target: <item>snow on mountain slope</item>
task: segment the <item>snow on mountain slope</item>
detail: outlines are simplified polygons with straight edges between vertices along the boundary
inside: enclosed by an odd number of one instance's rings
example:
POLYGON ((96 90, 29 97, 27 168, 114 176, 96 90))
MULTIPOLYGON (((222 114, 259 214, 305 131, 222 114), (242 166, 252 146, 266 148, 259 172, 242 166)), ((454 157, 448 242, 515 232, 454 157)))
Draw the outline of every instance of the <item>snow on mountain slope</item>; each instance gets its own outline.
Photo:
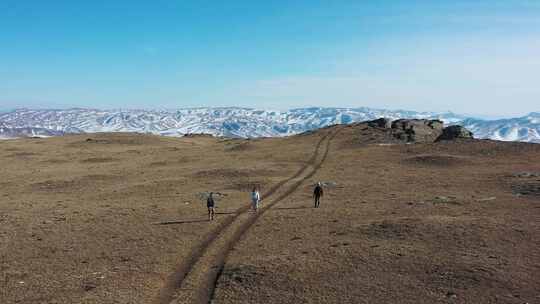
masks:
MULTIPOLYGON (((0 114, 0 120, 12 128, 34 127, 69 133, 94 132, 142 132, 173 136, 180 136, 187 133, 207 133, 222 136, 241 137, 284 136, 339 123, 348 123, 384 117, 395 119, 407 117, 425 118, 430 117, 440 117, 432 113, 421 113, 405 111, 392 111, 363 108, 352 109, 336 108, 308 108, 285 111, 274 111, 240 108, 195 108, 172 111, 122 110, 110 111, 87 109, 49 110, 34 110, 22 109, 0 114)), ((446 113, 440 114, 441 118, 454 116, 446 113)))
POLYGON ((480 138, 489 138, 495 140, 533 142, 540 143, 540 113, 531 113, 528 115, 523 117, 517 118, 494 120, 483 120, 468 118, 458 123, 474 133, 475 137, 480 138))
POLYGON ((0 139, 9 139, 21 137, 44 137, 59 136, 64 135, 64 132, 51 130, 42 128, 25 127, 19 128, 12 128, 2 127, 0 123, 0 139))
MULTIPOLYGON (((206 133, 220 136, 235 137, 266 137, 285 136, 340 123, 349 123, 375 119, 382 117, 393 119, 408 118, 419 118, 440 119, 449 124, 460 124, 472 130, 477 138, 490 138, 500 140, 516 140, 534 142, 540 142, 540 113, 533 113, 523 118, 489 121, 470 118, 452 113, 436 113, 364 108, 321 108, 317 107, 294 109, 286 111, 274 111, 232 107, 226 108, 192 108, 173 111, 73 109, 61 110, 40 110, 20 109, 0 114, 0 135, 15 137, 18 129, 30 128, 42 133, 48 130, 52 134, 106 132, 140 132, 171 136, 181 136, 188 133, 206 133)), ((28 136, 28 129, 18 136, 28 136)))

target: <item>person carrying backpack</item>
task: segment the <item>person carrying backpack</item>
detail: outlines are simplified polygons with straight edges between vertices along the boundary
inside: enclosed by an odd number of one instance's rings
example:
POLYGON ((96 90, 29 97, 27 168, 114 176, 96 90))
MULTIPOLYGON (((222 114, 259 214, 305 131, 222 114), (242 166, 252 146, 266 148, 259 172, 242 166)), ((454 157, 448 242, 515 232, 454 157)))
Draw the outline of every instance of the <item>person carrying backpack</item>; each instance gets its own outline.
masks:
POLYGON ((321 182, 318 182, 315 188, 314 189, 313 195, 314 199, 314 206, 315 208, 319 208, 320 203, 320 199, 323 195, 324 193, 321 182))
POLYGON ((256 213, 259 207, 260 198, 260 194, 256 187, 253 187, 251 194, 251 198, 252 208, 256 213))

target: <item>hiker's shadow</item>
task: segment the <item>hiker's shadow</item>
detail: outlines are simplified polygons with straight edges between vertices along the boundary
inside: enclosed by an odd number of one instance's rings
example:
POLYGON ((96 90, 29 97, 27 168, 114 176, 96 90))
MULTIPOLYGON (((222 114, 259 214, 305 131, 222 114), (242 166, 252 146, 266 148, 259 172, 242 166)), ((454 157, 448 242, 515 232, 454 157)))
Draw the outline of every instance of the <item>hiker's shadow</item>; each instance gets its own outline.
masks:
MULTIPOLYGON (((198 223, 207 222, 210 220, 206 219, 195 219, 191 220, 186 220, 166 221, 152 223, 155 225, 170 225, 187 224, 198 223)), ((239 212, 233 211, 224 211, 222 212, 215 212, 216 215, 231 215, 236 214, 239 212)))
POLYGON ((295 210, 308 209, 312 209, 313 207, 304 206, 300 206, 298 207, 277 207, 272 209, 275 210, 295 210))
POLYGON ((154 225, 169 225, 182 224, 199 223, 204 222, 208 222, 208 219, 200 219, 196 220, 187 220, 171 221, 167 221, 154 223, 154 225))
POLYGON ((238 212, 232 211, 228 212, 215 212, 216 215, 230 215, 235 214, 238 212))

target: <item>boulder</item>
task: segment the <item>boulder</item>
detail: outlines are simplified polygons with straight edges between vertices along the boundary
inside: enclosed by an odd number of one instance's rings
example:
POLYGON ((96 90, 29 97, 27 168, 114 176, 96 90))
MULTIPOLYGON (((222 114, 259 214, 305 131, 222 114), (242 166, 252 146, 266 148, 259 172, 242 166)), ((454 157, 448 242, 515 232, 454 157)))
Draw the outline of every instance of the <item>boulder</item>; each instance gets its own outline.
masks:
POLYGON ((368 126, 373 127, 381 128, 386 129, 390 129, 392 125, 392 121, 390 119, 384 118, 380 118, 375 120, 369 121, 367 121, 368 126))
POLYGON ((391 125, 392 133, 395 138, 409 142, 433 142, 439 138, 442 134, 444 125, 442 121, 438 120, 414 119, 401 119, 394 121, 391 125))
POLYGON ((446 140, 467 139, 472 139, 473 137, 473 133, 465 128, 461 126, 457 125, 455 125, 444 128, 442 134, 438 137, 436 141, 446 140))

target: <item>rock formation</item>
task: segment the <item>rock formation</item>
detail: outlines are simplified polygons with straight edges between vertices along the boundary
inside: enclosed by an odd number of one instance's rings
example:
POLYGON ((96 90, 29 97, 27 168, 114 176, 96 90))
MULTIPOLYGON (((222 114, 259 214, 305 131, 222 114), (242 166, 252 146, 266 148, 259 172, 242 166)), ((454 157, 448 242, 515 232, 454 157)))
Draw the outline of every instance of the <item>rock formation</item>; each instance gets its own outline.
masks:
POLYGON ((391 126, 392 130, 392 134, 395 138, 409 142, 433 142, 443 133, 443 129, 444 125, 442 121, 438 120, 412 119, 401 119, 393 122, 391 126))
POLYGON ((369 121, 367 122, 368 126, 372 127, 376 127, 380 128, 389 129, 392 127, 392 122, 390 119, 386 118, 380 118, 375 120, 369 121))
POLYGON ((437 138, 437 141, 445 140, 466 139, 472 139, 473 137, 473 133, 465 128, 461 126, 457 125, 452 125, 454 126, 450 126, 443 129, 443 133, 437 138))

